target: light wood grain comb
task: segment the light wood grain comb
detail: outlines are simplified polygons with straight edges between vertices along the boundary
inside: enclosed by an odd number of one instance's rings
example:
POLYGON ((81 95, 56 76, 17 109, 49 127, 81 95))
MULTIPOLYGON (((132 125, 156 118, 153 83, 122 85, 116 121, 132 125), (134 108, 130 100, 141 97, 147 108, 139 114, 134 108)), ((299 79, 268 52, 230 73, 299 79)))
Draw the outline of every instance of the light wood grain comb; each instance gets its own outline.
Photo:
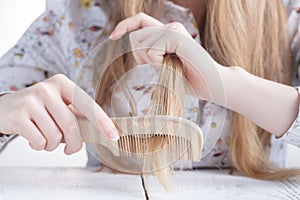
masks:
MULTIPOLYGON (((164 166, 172 163, 177 160, 183 160, 200 161, 203 144, 203 137, 202 132, 198 125, 186 119, 171 116, 155 115, 156 116, 132 117, 125 117, 111 118, 119 131, 120 139, 115 142, 108 139, 93 126, 88 120, 82 118, 78 118, 78 122, 83 141, 92 143, 103 146, 101 153, 105 149, 110 150, 111 156, 106 153, 99 155, 100 159, 105 161, 106 165, 111 159, 107 158, 112 156, 117 157, 124 157, 135 158, 140 161, 148 161, 147 167, 144 163, 142 172, 156 170, 158 166, 154 167, 150 160, 158 160, 152 158, 160 158, 164 166), (157 144, 156 150, 151 152, 147 151, 149 146, 155 144, 157 144), (163 145, 159 147, 159 141, 164 140, 163 145)), ((128 165, 125 170, 131 173, 141 171, 141 166, 135 167, 128 165)), ((112 165, 121 164, 113 161, 107 165, 112 165)), ((124 171, 123 167, 120 171, 124 171)))

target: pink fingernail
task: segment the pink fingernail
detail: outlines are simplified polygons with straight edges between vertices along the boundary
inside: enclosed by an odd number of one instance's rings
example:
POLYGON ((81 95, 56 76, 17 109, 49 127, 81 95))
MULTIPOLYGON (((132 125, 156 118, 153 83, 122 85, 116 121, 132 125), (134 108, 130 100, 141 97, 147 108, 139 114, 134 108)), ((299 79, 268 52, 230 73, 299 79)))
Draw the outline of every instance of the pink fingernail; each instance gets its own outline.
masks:
POLYGON ((120 137, 119 138, 119 134, 117 130, 116 129, 112 129, 109 133, 109 138, 113 141, 118 141, 120 137))

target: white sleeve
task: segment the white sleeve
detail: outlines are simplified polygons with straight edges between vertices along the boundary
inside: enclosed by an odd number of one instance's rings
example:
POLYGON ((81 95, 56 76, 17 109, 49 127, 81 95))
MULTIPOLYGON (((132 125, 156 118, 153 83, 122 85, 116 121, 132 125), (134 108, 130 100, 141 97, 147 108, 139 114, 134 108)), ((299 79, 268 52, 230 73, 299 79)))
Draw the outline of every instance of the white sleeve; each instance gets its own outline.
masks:
MULTIPOLYGON (((283 136, 281 139, 291 144, 300 148, 300 104, 299 106, 299 113, 297 117, 290 128, 289 129, 283 136)), ((299 100, 300 98, 300 88, 297 88, 299 95, 299 100)))
POLYGON ((297 118, 291 127, 284 135, 282 139, 287 142, 295 146, 300 148, 300 116, 299 114, 297 118))
MULTIPOLYGON (((287 4, 287 8, 289 9, 289 18, 288 22, 290 30, 290 35, 292 39, 291 48, 294 60, 296 64, 294 71, 293 84, 299 86, 300 84, 300 79, 299 77, 300 73, 300 68, 299 64, 300 58, 300 47, 299 49, 300 41, 300 16, 298 8, 300 8, 300 4, 299 0, 286 0, 287 4)), ((290 128, 289 129, 280 139, 300 148, 300 110, 299 108, 299 113, 297 117, 290 128)), ((298 94, 299 92, 299 88, 295 88, 298 90, 298 94)), ((299 94, 299 98, 300 100, 300 96, 299 94)))

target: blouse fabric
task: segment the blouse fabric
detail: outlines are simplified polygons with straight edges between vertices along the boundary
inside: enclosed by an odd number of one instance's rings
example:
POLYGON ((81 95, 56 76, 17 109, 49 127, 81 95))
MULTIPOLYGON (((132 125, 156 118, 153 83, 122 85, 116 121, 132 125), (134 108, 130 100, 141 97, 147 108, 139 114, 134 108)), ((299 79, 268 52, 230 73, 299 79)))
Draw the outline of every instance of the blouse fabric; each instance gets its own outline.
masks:
MULTIPOLYGON (((80 79, 82 88, 92 95, 91 82, 92 69, 86 69, 86 77, 82 77, 82 72, 80 68, 85 58, 97 43, 106 40, 111 30, 110 21, 110 15, 119 13, 112 13, 113 9, 110 0, 48 0, 46 10, 27 30, 15 46, 0 59, 0 92, 11 91, 15 91, 32 85, 38 82, 46 79, 55 74, 60 73, 64 74, 72 80, 76 82, 80 79), (99 40, 99 35, 103 36, 99 40)), ((184 117, 196 123, 200 126, 204 133, 210 133, 205 135, 205 144, 216 144, 210 149, 210 145, 206 145, 207 149, 203 149, 207 153, 200 162, 186 162, 185 166, 189 168, 196 167, 228 167, 232 166, 229 149, 231 112, 227 110, 224 116, 224 108, 220 106, 206 102, 197 100, 186 96, 184 110, 184 117), (212 139, 211 135, 219 135, 217 139, 212 139), (220 122, 224 119, 224 123, 220 122)), ((139 106, 137 110, 139 116, 147 113, 148 107, 144 105, 149 99, 149 91, 151 91, 151 85, 143 84, 143 80, 146 76, 154 79, 157 77, 154 70, 147 67, 141 71, 139 67, 129 75, 128 84, 128 86, 138 102, 139 106)), ((182 7, 167 0, 165 4, 164 10, 160 20, 164 23, 177 22, 182 23, 194 39, 201 44, 196 21, 189 9, 182 7)), ((293 42, 291 47, 296 61, 300 61, 300 52, 298 48, 300 45, 300 38, 299 31, 300 25, 299 14, 292 8, 298 4, 298 1, 286 0, 285 3, 290 12, 289 23, 293 42)), ((284 165, 285 150, 286 146, 283 140, 277 140, 272 137, 271 154, 271 161, 280 166, 284 165)), ((87 143, 86 148, 88 152, 88 166, 98 166, 100 162, 94 150, 93 145, 87 143)), ((129 108, 122 107, 116 110, 115 107, 108 107, 104 110, 110 115, 115 114, 122 116, 127 116, 132 114, 129 108)), ((300 137, 299 116, 289 131, 289 135, 300 137)), ((113 105, 122 105, 122 92, 116 92, 113 98, 113 105)), ((298 71, 295 69, 295 84, 298 79, 298 71)), ((5 143, 8 139, 0 139, 0 146, 5 143)), ((299 138, 296 145, 300 146, 299 138)))

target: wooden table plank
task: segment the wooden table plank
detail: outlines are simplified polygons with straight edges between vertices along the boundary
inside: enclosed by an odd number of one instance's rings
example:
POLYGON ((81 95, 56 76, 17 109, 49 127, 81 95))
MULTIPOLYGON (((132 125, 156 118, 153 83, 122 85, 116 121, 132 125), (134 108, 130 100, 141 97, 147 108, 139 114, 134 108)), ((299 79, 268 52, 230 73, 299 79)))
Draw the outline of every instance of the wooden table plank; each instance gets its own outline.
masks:
POLYGON ((0 170, 0 199, 7 200, 7 199, 14 200, 24 199, 37 200, 53 200, 68 199, 72 200, 93 199, 125 199, 145 199, 144 191, 141 184, 141 180, 140 176, 121 174, 115 174, 107 172, 94 172, 91 170, 84 168, 12 168, 2 167, 0 170))
POLYGON ((155 177, 149 177, 147 183, 147 192, 150 200, 157 199, 184 199, 188 200, 195 199, 207 199, 211 200, 216 199, 228 200, 230 199, 253 200, 257 199, 261 200, 268 199, 266 200, 275 199, 284 199, 295 200, 300 199, 300 179, 292 179, 288 181, 262 181, 240 176, 229 175, 227 170, 223 171, 215 170, 197 170, 193 171, 188 171, 176 172, 171 178, 171 184, 169 191, 165 191, 160 185, 155 177))
MULTIPOLYGON (((135 175, 117 174, 111 173, 108 169, 101 172, 94 172, 89 169, 83 168, 26 168, 2 167, 0 170, 0 200, 11 200, 28 199, 33 200, 37 199, 50 200, 71 199, 69 200, 90 199, 145 199, 145 196, 140 177, 135 175)), ((244 177, 228 175, 228 171, 210 170, 196 170, 192 171, 175 172, 171 178, 171 185, 168 191, 164 190, 155 177, 151 176, 145 178, 145 182, 149 199, 172 199, 184 199, 188 200, 197 199, 220 199, 224 200, 231 199, 253 200, 257 199, 261 200, 268 199, 282 199, 295 200, 300 199, 300 179, 292 179, 288 181, 260 181, 244 177)))

